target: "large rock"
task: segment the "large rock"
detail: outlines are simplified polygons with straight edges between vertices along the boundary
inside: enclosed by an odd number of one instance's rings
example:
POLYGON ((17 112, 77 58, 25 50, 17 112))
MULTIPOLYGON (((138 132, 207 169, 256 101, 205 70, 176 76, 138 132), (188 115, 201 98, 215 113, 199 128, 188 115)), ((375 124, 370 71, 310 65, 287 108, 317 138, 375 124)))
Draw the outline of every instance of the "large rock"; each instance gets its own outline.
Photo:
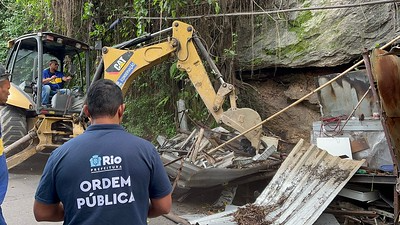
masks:
MULTIPOLYGON (((294 68, 307 67, 331 67, 348 63, 360 58, 364 48, 370 49, 377 46, 381 46, 400 34, 398 29, 400 13, 395 8, 395 3, 385 3, 358 7, 291 12, 266 15, 254 15, 253 22, 245 21, 245 17, 240 17, 239 30, 236 53, 241 70, 251 70, 275 67, 290 67, 294 68)), ((331 1, 317 0, 307 0, 303 1, 293 0, 288 0, 286 6, 280 6, 281 9, 339 5, 331 1)), ((343 0, 340 4, 356 4, 351 0, 343 0)))

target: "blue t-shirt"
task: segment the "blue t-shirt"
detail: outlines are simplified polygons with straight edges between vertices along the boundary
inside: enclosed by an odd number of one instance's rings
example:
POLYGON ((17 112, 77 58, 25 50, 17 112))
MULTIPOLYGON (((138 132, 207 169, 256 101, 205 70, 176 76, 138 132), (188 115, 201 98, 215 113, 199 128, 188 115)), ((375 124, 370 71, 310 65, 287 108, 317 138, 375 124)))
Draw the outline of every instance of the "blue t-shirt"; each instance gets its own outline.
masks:
POLYGON ((1 206, 5 198, 5 197, 7 190, 9 178, 8 170, 6 162, 6 157, 4 152, 4 148, 2 139, 1 130, 1 126, 0 128, 0 225, 5 225, 6 223, 4 219, 3 215, 1 211, 1 206))
POLYGON ((0 205, 3 203, 6 193, 8 185, 8 171, 6 161, 6 157, 4 151, 3 140, 2 142, 1 126, 0 128, 0 205))
POLYGON ((51 74, 50 69, 45 69, 43 72, 43 79, 49 78, 56 74, 57 78, 53 80, 46 84, 50 86, 51 90, 56 91, 59 89, 62 89, 64 85, 64 80, 63 82, 62 77, 65 75, 62 72, 58 71, 54 72, 56 73, 52 73, 51 74))
POLYGON ((62 201, 65 211, 64 224, 69 225, 75 224, 94 225, 100 224, 105 225, 133 225, 146 225, 150 198, 158 199, 168 195, 173 190, 158 153, 150 142, 130 134, 119 125, 108 124, 106 125, 91 125, 84 133, 62 145, 51 154, 46 165, 35 196, 36 200, 46 204, 54 204, 62 201))

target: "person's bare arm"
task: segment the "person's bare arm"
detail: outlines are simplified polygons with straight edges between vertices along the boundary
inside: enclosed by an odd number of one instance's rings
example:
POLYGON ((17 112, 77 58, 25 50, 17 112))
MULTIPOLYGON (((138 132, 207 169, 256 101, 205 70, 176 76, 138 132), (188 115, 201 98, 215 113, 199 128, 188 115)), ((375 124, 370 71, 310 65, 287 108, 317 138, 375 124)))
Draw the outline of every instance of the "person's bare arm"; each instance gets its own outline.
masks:
POLYGON ((169 195, 163 197, 159 199, 150 199, 150 204, 148 213, 148 217, 151 218, 157 217, 164 214, 168 214, 170 212, 172 204, 172 199, 171 194, 167 194, 169 195))
POLYGON ((64 76, 63 75, 62 80, 66 82, 71 80, 73 78, 70 76, 64 76))
POLYGON ((46 84, 53 80, 57 78, 57 76, 55 75, 51 76, 53 77, 46 78, 41 81, 43 82, 41 83, 46 84))
POLYGON ((45 204, 35 200, 33 210, 36 221, 53 221, 51 222, 63 221, 64 217, 64 211, 63 206, 61 203, 55 204, 45 204))

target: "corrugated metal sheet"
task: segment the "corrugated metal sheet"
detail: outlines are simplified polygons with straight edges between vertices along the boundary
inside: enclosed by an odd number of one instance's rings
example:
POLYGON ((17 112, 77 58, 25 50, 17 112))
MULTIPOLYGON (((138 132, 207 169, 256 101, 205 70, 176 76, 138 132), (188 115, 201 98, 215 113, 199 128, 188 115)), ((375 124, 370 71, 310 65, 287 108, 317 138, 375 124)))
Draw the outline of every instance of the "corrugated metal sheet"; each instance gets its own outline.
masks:
MULTIPOLYGON (((370 85, 365 70, 360 70, 358 71, 353 71, 331 83, 331 84, 317 92, 321 107, 323 117, 334 117, 344 115, 349 115, 355 107, 361 98, 369 88, 370 85)), ((354 116, 359 117, 362 113, 367 118, 372 116, 374 112, 378 112, 378 109, 373 107, 375 106, 372 92, 370 92, 355 111, 354 116)), ((318 77, 318 85, 321 86, 337 76, 338 74, 327 75, 318 77)))
MULTIPOLYGON (((181 172, 180 173, 180 179, 182 180, 186 180, 190 179, 191 176, 201 170, 202 168, 192 164, 185 161, 183 161, 183 167, 181 172)), ((175 177, 177 176, 180 170, 182 161, 180 160, 167 166, 165 168, 167 172, 170 176, 175 177)), ((161 155, 162 162, 164 163, 168 163, 174 160, 178 160, 178 157, 172 154, 169 153, 165 153, 161 155)))
MULTIPOLYGON (((314 223, 334 198, 355 173, 365 160, 357 161, 335 157, 320 149, 313 145, 305 144, 303 140, 300 140, 281 166, 272 180, 257 199, 254 204, 264 206, 267 213, 266 220, 268 224, 303 225, 309 225, 314 223)), ((189 221, 193 224, 205 225, 234 224, 232 212, 226 212, 199 219, 195 221, 189 221)))
MULTIPOLYGON (((270 170, 271 171, 275 171, 275 168, 280 162, 271 163, 270 161, 254 162, 251 167, 247 168, 236 169, 226 168, 202 168, 194 165, 185 161, 183 164, 182 169, 178 183, 179 186, 185 188, 198 188, 211 187, 222 184, 227 183, 236 179, 250 175, 256 174, 270 170)), ((181 166, 181 161, 177 161, 165 167, 168 174, 174 177, 178 176, 181 166)), ((171 154, 166 153, 160 156, 165 164, 177 159, 177 157, 171 154)))

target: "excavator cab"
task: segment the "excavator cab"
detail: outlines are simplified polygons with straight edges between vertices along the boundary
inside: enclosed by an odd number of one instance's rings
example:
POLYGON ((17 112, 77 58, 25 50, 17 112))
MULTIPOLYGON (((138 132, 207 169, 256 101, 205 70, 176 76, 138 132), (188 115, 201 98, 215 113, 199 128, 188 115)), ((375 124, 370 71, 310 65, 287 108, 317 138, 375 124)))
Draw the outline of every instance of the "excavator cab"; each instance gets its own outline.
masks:
MULTIPOLYGON (((90 47, 85 43, 57 34, 45 32, 25 35, 13 40, 9 41, 9 51, 6 64, 6 69, 12 74, 11 79, 13 86, 10 97, 7 104, 23 108, 27 110, 34 110, 38 114, 47 112, 40 110, 47 107, 40 104, 42 99, 41 95, 42 85, 42 76, 43 70, 47 68, 50 60, 55 59, 60 65, 59 70, 66 75, 73 77, 73 82, 64 85, 75 92, 75 94, 87 87, 85 82, 89 80, 89 53, 90 47), (24 97, 18 96, 12 93, 19 92, 23 93, 24 97)), ((80 110, 81 108, 77 106, 73 107, 72 102, 68 107, 62 107, 62 104, 52 104, 48 107, 58 114, 61 110, 64 114, 69 111, 80 110)), ((54 101, 51 103, 59 103, 54 101)))
POLYGON ((56 118, 47 123, 48 127, 45 128, 49 137, 43 146, 57 146, 58 143, 63 143, 70 133, 72 133, 72 125, 67 120, 75 114, 79 114, 83 104, 84 92, 88 87, 90 82, 89 65, 89 55, 90 47, 85 43, 68 37, 53 33, 47 32, 38 32, 40 33, 29 34, 21 36, 8 42, 9 50, 6 63, 6 69, 11 75, 10 79, 11 83, 10 94, 7 102, 7 106, 1 108, 1 129, 4 146, 9 146, 26 135, 33 127, 39 118, 56 118), (65 95, 58 92, 51 96, 50 104, 42 105, 42 90, 43 86, 42 82, 43 70, 48 68, 50 60, 54 59, 59 63, 59 69, 64 75, 74 77, 68 83, 64 83, 64 88, 68 90, 65 95))

